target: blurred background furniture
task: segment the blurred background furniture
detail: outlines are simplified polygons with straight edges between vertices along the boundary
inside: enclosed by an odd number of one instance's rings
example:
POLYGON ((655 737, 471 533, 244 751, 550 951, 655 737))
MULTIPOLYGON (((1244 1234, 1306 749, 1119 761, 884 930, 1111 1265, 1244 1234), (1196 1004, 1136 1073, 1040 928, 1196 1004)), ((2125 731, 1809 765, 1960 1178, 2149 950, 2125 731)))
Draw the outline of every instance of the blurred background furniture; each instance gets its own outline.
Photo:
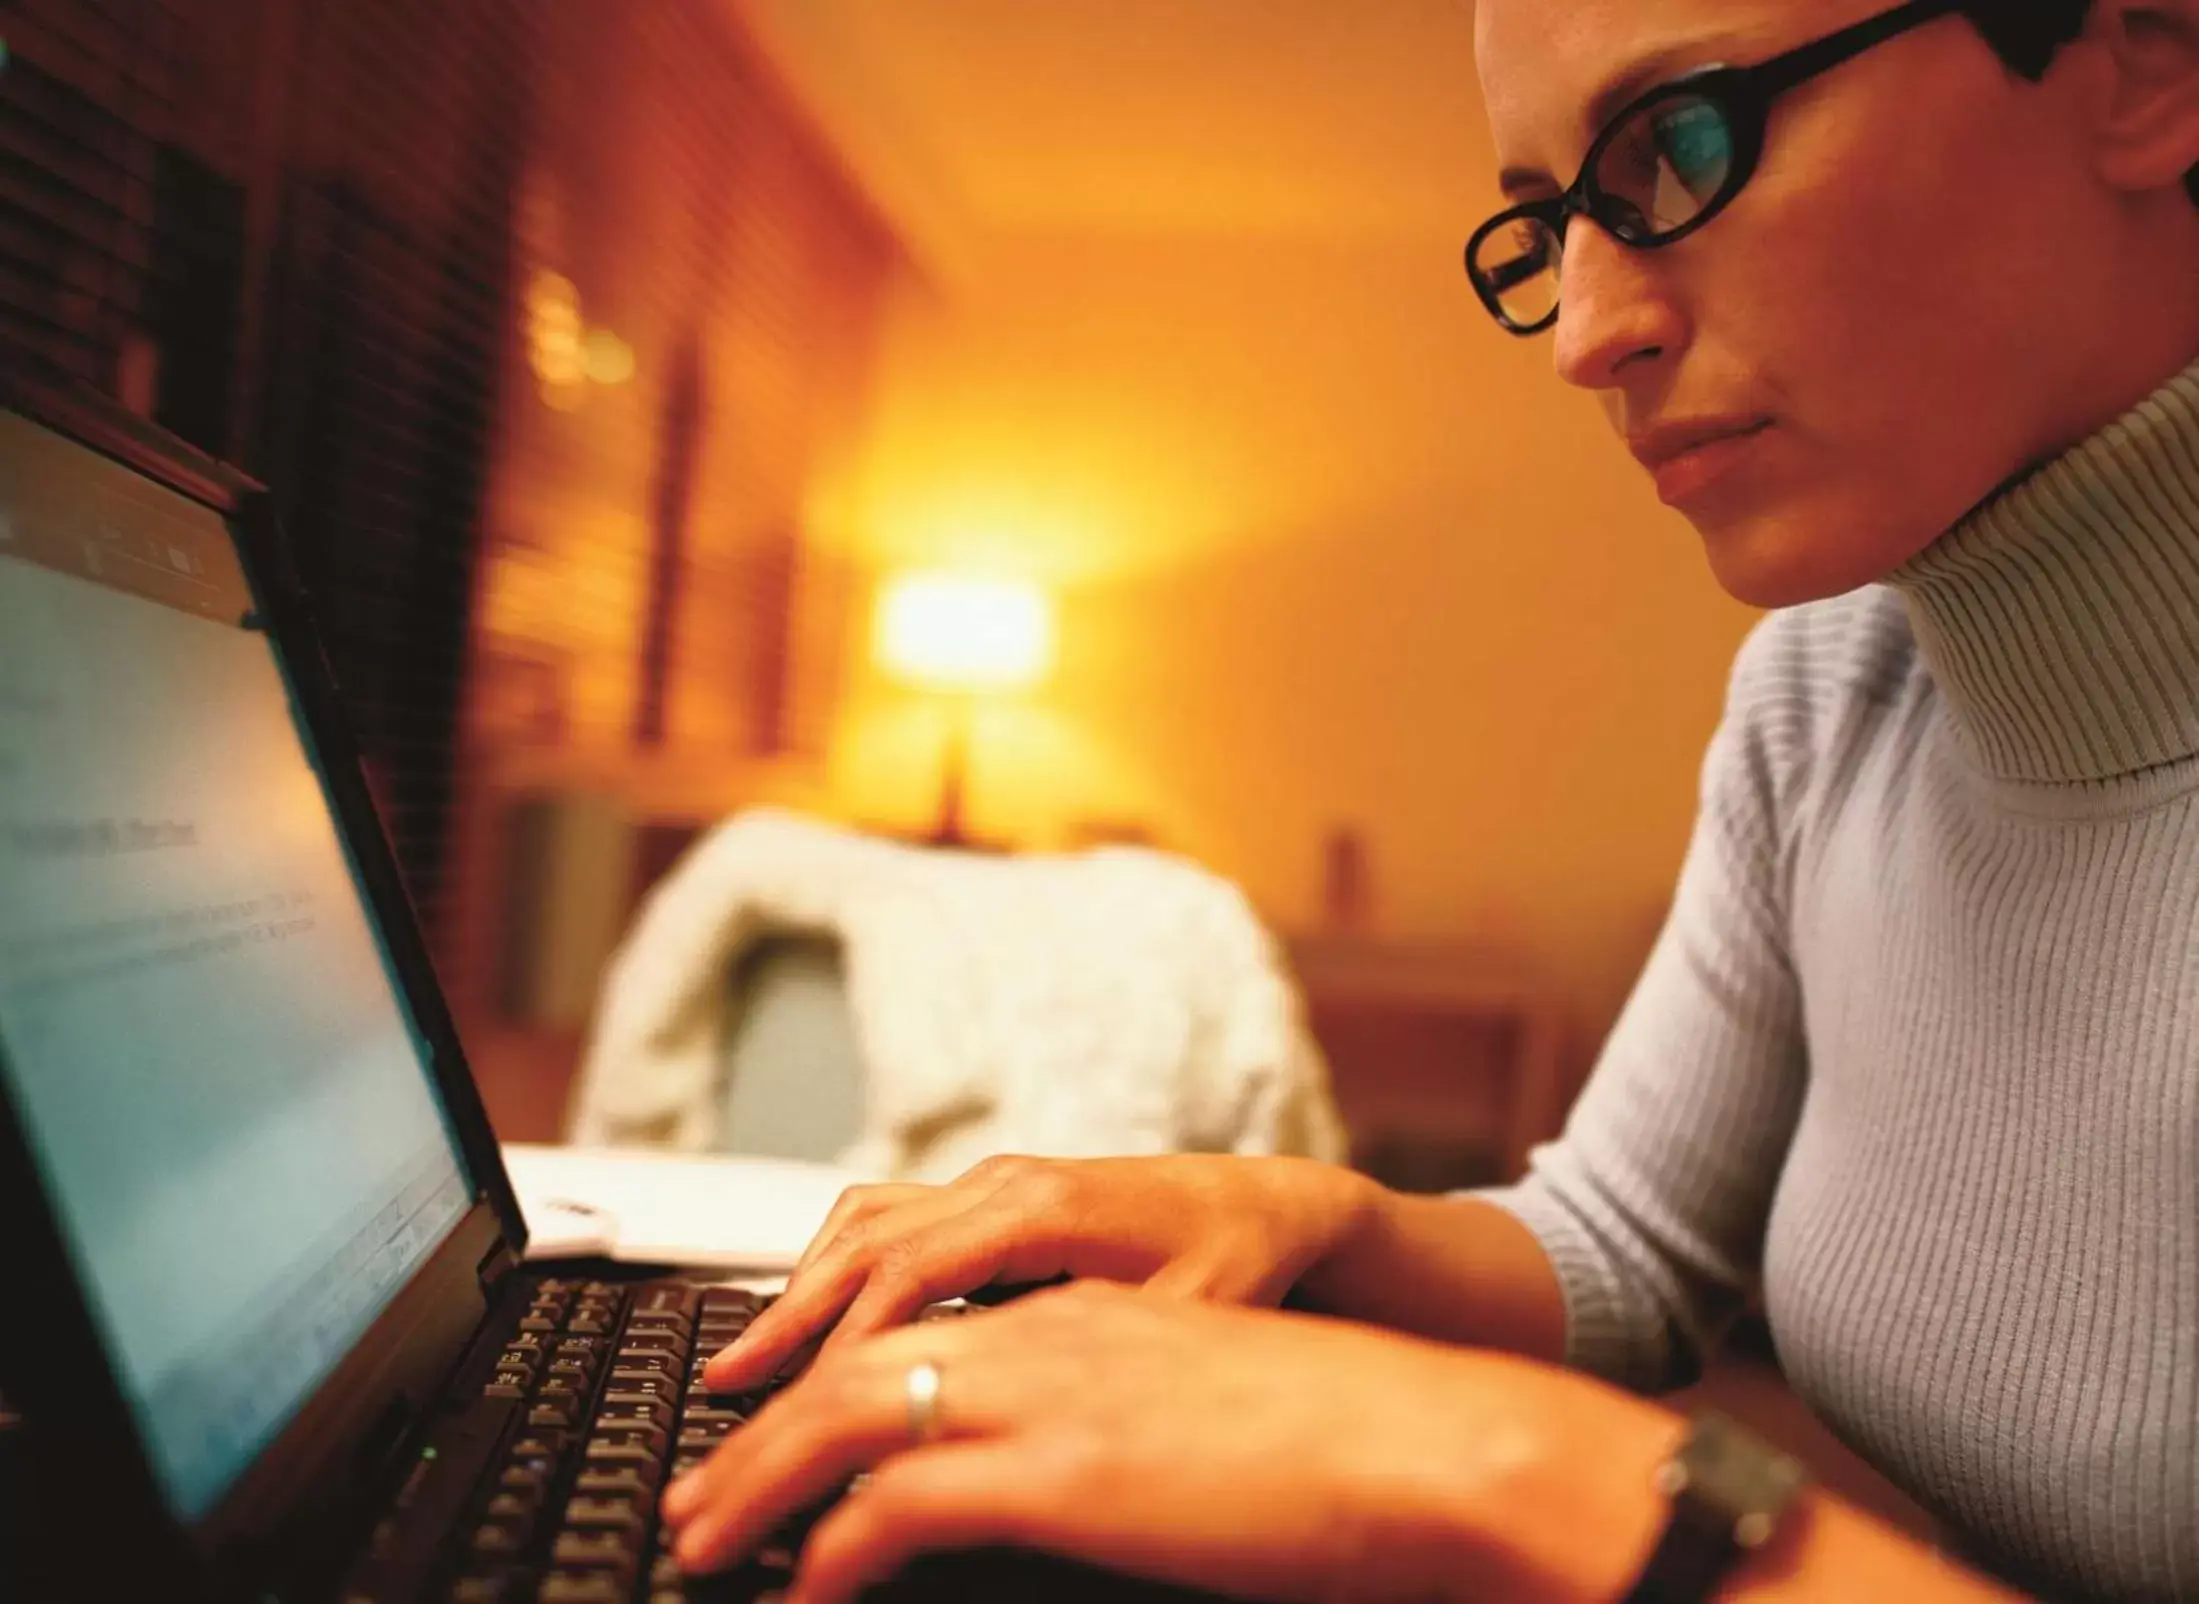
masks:
POLYGON ((1198 1151, 1343 1157, 1343 1136, 1293 982, 1270 935, 1237 888, 1183 859, 1135 847, 1007 858, 902 844, 794 814, 754 809, 718 825, 653 890, 607 966, 567 1129, 583 1145, 660 1145, 688 1152, 744 1151, 766 1132, 777 1156, 817 1156, 858 1085, 856 1139, 822 1155, 875 1179, 946 1179, 996 1152, 1081 1156, 1198 1151))
POLYGON ((1330 1065, 1331 1081, 1357 1166, 1401 1190, 1436 1191, 1509 1179, 1524 1171, 1530 1148, 1558 1132, 1567 1104, 1564 1015, 1548 988, 1519 959, 1461 944, 1387 941, 1353 936, 1309 936, 1290 942, 1290 958, 1304 995, 1311 1029, 1330 1065))
POLYGON ((865 1065, 847 990, 843 943, 827 933, 791 932, 765 938, 752 947, 733 972, 723 1059, 723 1147, 730 1153, 830 1162, 852 1147, 862 1132, 865 1065))

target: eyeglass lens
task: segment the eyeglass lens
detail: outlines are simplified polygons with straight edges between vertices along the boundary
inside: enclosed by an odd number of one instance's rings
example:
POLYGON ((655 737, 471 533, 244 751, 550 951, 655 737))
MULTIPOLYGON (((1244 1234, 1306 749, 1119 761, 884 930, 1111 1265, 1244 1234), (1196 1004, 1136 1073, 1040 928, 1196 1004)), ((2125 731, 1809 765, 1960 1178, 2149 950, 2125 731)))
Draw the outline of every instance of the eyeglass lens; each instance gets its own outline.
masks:
MULTIPOLYGON (((1596 163, 1588 178, 1591 215, 1619 237, 1633 243, 1652 241, 1683 228, 1720 197, 1735 168, 1735 142, 1727 113, 1716 99, 1681 91, 1655 99, 1639 109, 1600 141, 1596 163)), ((1547 222, 1523 216, 1491 231, 1477 247, 1472 269, 1514 327, 1534 327, 1556 310, 1563 243, 1547 222)))
POLYGON ((1734 144, 1726 112, 1717 101, 1686 93, 1663 97, 1646 106, 1614 132, 1602 149, 1591 180, 1592 189, 1617 212, 1612 226, 1635 229, 1635 237, 1654 239, 1686 225, 1718 196, 1733 168, 1734 144))

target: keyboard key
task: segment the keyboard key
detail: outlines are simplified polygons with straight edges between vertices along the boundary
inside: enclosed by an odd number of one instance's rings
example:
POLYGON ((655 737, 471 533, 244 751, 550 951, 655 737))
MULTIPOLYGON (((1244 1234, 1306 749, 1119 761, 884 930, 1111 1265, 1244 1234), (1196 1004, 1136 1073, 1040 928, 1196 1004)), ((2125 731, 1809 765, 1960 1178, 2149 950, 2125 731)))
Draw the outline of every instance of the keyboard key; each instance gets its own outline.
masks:
POLYGON ((640 1445, 604 1442, 591 1440, 584 1451, 584 1460, 590 1469, 612 1469, 627 1467, 655 1483, 662 1475, 662 1453, 640 1445))
POLYGON ((626 1533, 608 1529, 600 1530, 566 1528, 558 1534, 552 1549, 553 1562, 560 1567, 599 1569, 627 1577, 632 1575, 637 1565, 635 1549, 639 1536, 630 1540, 626 1533))
POLYGON ((626 1604, 628 1590, 617 1576, 597 1571, 560 1570, 552 1572, 544 1582, 538 1595, 539 1604, 626 1604))
POLYGON ((749 1417, 732 1408, 714 1407, 707 1404, 691 1404, 682 1415, 682 1425, 711 1426, 721 1426, 726 1429, 745 1424, 749 1417))
POLYGON ((486 1398, 521 1399, 526 1396, 527 1386, 525 1382, 516 1382, 500 1377, 484 1387, 482 1396, 486 1398))
POLYGON ((648 1516, 635 1500, 576 1495, 569 1503, 563 1517, 565 1530, 608 1531, 627 1534, 630 1549, 637 1550, 648 1526, 648 1516))
POLYGON ((703 1290, 701 1303, 704 1310, 737 1309, 753 1315, 767 1303, 763 1296, 744 1289, 714 1287, 703 1290))
POLYGON ((556 1403, 537 1404, 528 1411, 527 1424, 532 1427, 569 1428, 574 1424, 575 1411, 570 1408, 556 1403))
POLYGON ((660 1283, 639 1288, 634 1294, 633 1307, 637 1313, 670 1314, 684 1317, 692 1315, 698 1302, 698 1287, 681 1283, 660 1283))
POLYGON ((447 1604, 506 1604, 519 1596, 518 1578, 508 1573, 482 1573, 458 1578, 447 1596, 447 1604))
POLYGON ((656 1371, 646 1371, 629 1368, 618 1368, 611 1373, 605 1403, 646 1401, 668 1404, 677 1403, 682 1390, 676 1380, 656 1371))
POLYGON ((548 1486, 550 1472, 546 1463, 513 1463, 506 1466, 500 1473, 497 1485, 503 1489, 540 1495, 548 1486))
POLYGON ((479 1526, 472 1535, 468 1546, 475 1555, 490 1558, 509 1558, 517 1556, 525 1546, 525 1533, 511 1522, 489 1521, 479 1526))
POLYGON ((519 1320, 518 1329, 524 1333, 546 1334, 553 1332, 557 1329, 554 1319, 531 1313, 519 1320))
POLYGON ((583 1470, 575 1484, 575 1492, 580 1495, 595 1497, 633 1497, 646 1502, 653 1497, 655 1484, 630 1466, 612 1468, 591 1468, 583 1470))
POLYGON ((664 1455, 669 1439, 668 1431, 654 1426, 623 1422, 601 1423, 589 1440, 591 1448, 598 1444, 643 1447, 660 1458, 664 1455))
POLYGON ((637 1395, 614 1395, 608 1397, 595 1416, 595 1423, 598 1429, 614 1424, 651 1426, 668 1432, 673 1424, 673 1410, 669 1404, 652 1400, 643 1402, 637 1395))
POLYGON ((523 1525, 531 1521, 539 1511, 540 1503, 539 1493, 521 1490, 504 1490, 492 1497, 485 1512, 489 1518, 523 1525))

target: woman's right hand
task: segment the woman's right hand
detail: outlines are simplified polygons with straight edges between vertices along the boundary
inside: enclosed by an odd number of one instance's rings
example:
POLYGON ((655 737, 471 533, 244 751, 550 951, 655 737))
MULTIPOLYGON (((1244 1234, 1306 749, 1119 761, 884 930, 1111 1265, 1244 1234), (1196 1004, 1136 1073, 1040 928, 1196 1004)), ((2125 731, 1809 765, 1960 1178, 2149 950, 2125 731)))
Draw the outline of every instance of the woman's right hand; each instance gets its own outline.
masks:
POLYGON ((1307 1159, 1182 1155, 1074 1161, 1005 1157, 987 1160, 947 1186, 881 1185, 856 1187, 843 1194, 791 1276, 786 1291, 734 1344, 710 1360, 704 1382, 716 1392, 756 1388, 827 1331, 829 1347, 908 1321, 929 1304, 999 1284, 1041 1283, 1065 1276, 1141 1284, 1161 1293, 1221 1302, 1274 1306, 1375 1208, 1380 1188, 1355 1172, 1307 1159))

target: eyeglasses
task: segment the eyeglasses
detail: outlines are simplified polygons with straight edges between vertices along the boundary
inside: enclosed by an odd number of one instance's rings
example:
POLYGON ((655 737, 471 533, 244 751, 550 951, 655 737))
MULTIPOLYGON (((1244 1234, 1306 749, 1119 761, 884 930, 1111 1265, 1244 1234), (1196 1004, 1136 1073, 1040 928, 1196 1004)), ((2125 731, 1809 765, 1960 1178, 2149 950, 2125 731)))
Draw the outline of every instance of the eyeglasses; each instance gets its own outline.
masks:
POLYGON ((1757 169, 1771 106, 1782 94, 1895 36, 1964 7, 1965 0, 1915 0, 1751 67, 1714 66, 1695 71, 1647 92, 1618 113, 1595 139, 1574 183, 1560 195, 1528 201, 1498 214, 1475 231, 1464 252, 1468 275, 1482 302, 1503 328, 1520 335, 1536 334, 1557 320, 1564 236, 1572 216, 1584 215, 1626 246, 1648 250, 1672 244, 1705 225, 1731 202, 1757 169))

